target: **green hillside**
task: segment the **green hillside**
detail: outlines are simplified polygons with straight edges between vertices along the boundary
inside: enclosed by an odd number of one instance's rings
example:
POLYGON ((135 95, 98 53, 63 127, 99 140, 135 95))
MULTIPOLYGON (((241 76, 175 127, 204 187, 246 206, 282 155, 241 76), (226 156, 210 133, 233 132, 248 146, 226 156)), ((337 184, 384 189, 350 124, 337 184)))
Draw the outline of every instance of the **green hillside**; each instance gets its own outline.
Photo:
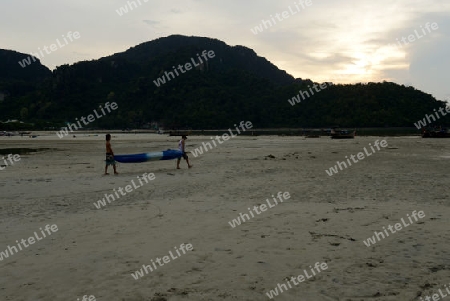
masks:
POLYGON ((387 82, 347 85, 332 85, 293 106, 287 101, 303 91, 307 91, 314 83, 310 80, 296 79, 258 55, 252 50, 242 46, 231 47, 216 39, 175 35, 144 43, 121 53, 95 60, 60 66, 52 74, 36 65, 34 69, 11 65, 18 57, 15 52, 5 51, 8 63, 4 63, 5 55, 0 55, 0 66, 6 66, 0 78, 3 82, 19 80, 25 85, 17 89, 8 86, 8 96, 0 104, 0 120, 19 119, 41 126, 50 125, 61 126, 67 121, 86 116, 105 102, 116 102, 120 108, 89 126, 98 128, 141 128, 154 121, 168 128, 214 129, 229 127, 240 120, 250 120, 257 128, 290 127, 324 127, 334 125, 347 127, 398 126, 411 126, 426 114, 432 113, 435 108, 443 107, 444 103, 436 100, 430 95, 409 87, 387 82), (200 64, 197 54, 201 55, 204 50, 214 52, 214 57, 200 64), (178 76, 172 68, 189 62, 193 65, 191 70, 178 71, 178 76), (166 75, 169 71, 173 73, 173 78, 158 86, 155 82, 158 78, 166 75), (11 76, 4 76, 7 68, 11 69, 11 76), (20 71, 34 74, 34 76, 26 75, 20 76, 20 71))

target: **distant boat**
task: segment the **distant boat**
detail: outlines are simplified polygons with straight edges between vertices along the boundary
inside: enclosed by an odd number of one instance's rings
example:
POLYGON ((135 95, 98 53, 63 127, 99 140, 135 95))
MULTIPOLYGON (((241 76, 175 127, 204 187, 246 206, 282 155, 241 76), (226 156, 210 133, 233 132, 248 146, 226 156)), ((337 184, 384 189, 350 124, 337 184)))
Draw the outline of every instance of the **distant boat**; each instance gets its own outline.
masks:
POLYGON ((356 130, 351 131, 347 130, 335 130, 334 127, 331 131, 331 139, 352 139, 354 138, 356 134, 356 130))
POLYGON ((2 131, 4 132, 0 132, 0 136, 17 136, 20 134, 17 132, 10 132, 2 131))
POLYGON ((439 127, 435 127, 433 128, 426 128, 424 129, 422 134, 422 138, 450 138, 450 132, 447 128, 439 127))

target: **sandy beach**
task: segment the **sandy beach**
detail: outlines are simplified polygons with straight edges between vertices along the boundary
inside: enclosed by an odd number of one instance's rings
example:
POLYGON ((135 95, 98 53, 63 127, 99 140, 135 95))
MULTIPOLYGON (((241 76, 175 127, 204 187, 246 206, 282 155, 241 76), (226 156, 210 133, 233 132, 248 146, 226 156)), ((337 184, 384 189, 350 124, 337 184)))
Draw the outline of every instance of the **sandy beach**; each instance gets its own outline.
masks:
MULTIPOLYGON (((180 170, 176 170, 176 160, 117 165, 119 176, 104 176, 105 135, 81 134, 60 139, 53 132, 34 137, 0 137, 0 148, 29 148, 42 150, 20 155, 20 160, 0 171, 0 253, 37 233, 42 239, 0 261, 0 300, 17 301, 81 300, 85 294, 101 301, 227 300, 270 300, 267 293, 294 277, 310 273, 316 263, 326 263, 328 268, 310 278, 279 293, 273 300, 302 300, 307 301, 416 300, 435 293, 450 282, 449 209, 450 179, 447 174, 450 157, 447 139, 423 139, 419 137, 357 137, 352 140, 333 140, 328 137, 314 139, 274 136, 238 136, 197 157, 190 154, 192 169, 182 160, 180 170), (389 145, 332 176, 324 171, 383 138, 389 145), (93 204, 146 173, 154 173, 155 179, 98 209, 93 204), (178 249, 191 243, 193 249, 174 258, 136 280, 131 274, 178 249), (229 222, 253 208, 268 202, 274 206, 233 228, 229 222), (401 222, 404 218, 403 228, 368 247, 364 241, 391 225, 401 222), (47 225, 57 225, 58 230, 42 238, 41 230, 47 225), (273 198, 280 192, 288 192, 291 197, 275 205, 273 198), (406 219, 414 212, 424 211, 425 217, 413 221, 406 219)), ((111 143, 115 154, 128 154, 176 149, 179 137, 152 134, 113 134, 111 143)), ((204 136, 188 136, 187 151, 192 150, 211 139, 204 136)))

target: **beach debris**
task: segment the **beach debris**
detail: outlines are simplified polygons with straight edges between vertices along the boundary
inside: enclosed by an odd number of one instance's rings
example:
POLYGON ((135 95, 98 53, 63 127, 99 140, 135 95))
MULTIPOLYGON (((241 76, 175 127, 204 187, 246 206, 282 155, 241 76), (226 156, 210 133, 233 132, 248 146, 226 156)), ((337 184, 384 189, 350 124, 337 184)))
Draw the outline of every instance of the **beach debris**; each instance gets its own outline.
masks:
POLYGON ((353 241, 357 241, 356 240, 350 237, 346 237, 338 235, 332 234, 321 234, 309 231, 310 235, 314 238, 312 239, 315 240, 318 238, 325 237, 336 237, 342 239, 353 241))
MULTIPOLYGON (((167 290, 167 292, 176 294, 177 295, 188 295, 190 291, 189 289, 181 289, 175 288, 171 288, 167 290)), ((166 295, 162 295, 160 296, 164 296, 166 295)))
POLYGON ((219 251, 230 252, 233 250, 229 249, 219 248, 216 247, 214 250, 215 251, 219 251))
POLYGON ((336 214, 337 213, 340 211, 347 211, 347 210, 352 213, 354 213, 355 210, 363 210, 366 208, 364 207, 357 207, 353 208, 349 207, 347 208, 341 208, 343 209, 338 208, 334 208, 333 210, 336 214))
POLYGON ((428 280, 424 285, 420 286, 419 287, 423 290, 431 288, 432 286, 429 282, 428 284, 428 280))
POLYGON ((150 300, 153 301, 167 301, 167 298, 162 296, 156 295, 159 293, 155 293, 155 296, 150 300))
POLYGON ((429 270, 433 273, 435 273, 441 270, 448 270, 448 267, 444 265, 437 265, 439 266, 429 268, 429 270))
POLYGON ((375 293, 372 297, 379 297, 383 295, 379 292, 375 293))

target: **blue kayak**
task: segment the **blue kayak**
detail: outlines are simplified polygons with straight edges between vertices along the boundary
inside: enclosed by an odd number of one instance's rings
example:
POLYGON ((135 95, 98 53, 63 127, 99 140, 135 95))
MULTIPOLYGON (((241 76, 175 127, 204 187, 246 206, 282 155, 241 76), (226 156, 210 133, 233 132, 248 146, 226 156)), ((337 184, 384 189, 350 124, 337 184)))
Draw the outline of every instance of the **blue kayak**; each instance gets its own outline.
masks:
POLYGON ((117 162, 124 163, 138 163, 150 161, 163 160, 169 160, 181 158, 183 154, 180 150, 174 150, 168 149, 168 150, 160 152, 154 152, 137 154, 121 155, 115 155, 114 158, 117 162))

